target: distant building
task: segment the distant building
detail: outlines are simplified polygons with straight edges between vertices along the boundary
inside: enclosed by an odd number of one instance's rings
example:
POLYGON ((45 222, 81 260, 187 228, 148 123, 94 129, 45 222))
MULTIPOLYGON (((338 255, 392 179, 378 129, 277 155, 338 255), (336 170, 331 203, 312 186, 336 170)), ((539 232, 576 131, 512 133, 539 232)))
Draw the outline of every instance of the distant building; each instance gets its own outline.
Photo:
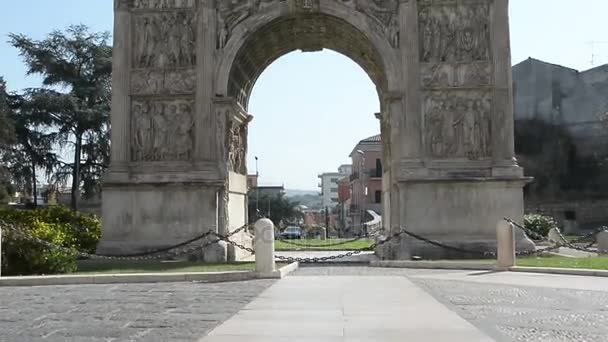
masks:
POLYGON ((514 108, 516 147, 519 161, 528 176, 534 177, 534 181, 525 188, 525 204, 527 213, 538 213, 551 215, 562 224, 567 233, 574 233, 578 227, 591 228, 608 223, 608 170, 605 165, 608 158, 608 129, 605 122, 608 111, 608 64, 581 72, 577 70, 529 58, 513 67, 514 108))
POLYGON ((255 187, 249 190, 253 190, 255 195, 255 191, 259 191, 259 196, 262 197, 266 196, 270 197, 281 196, 285 194, 285 187, 283 186, 258 186, 260 187, 255 187))
POLYGON ((599 152, 605 153, 608 148, 608 137, 606 127, 602 121, 608 113, 608 64, 581 72, 577 70, 530 58, 513 67, 514 109, 514 117, 516 121, 529 120, 534 119, 564 127, 574 138, 577 152, 581 154, 595 154, 599 152))
POLYGON ((382 173, 382 144, 380 135, 377 135, 361 140, 354 148, 350 155, 353 167, 353 171, 350 177, 350 181, 351 193, 349 213, 351 219, 351 223, 354 229, 360 229, 363 223, 367 221, 368 217, 367 211, 372 210, 377 214, 382 215, 382 173))
POLYGON ((322 205, 323 210, 326 207, 331 209, 335 208, 339 201, 338 190, 338 184, 339 180, 351 174, 352 169, 352 165, 342 165, 338 168, 339 172, 324 173, 319 175, 321 182, 319 185, 320 189, 321 187, 322 205))

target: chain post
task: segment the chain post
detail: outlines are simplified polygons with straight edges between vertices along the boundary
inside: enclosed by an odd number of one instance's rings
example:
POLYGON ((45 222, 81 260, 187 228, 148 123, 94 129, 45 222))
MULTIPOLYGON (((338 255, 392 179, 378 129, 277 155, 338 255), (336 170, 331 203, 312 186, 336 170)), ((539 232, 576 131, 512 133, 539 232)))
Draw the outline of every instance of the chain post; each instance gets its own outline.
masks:
POLYGON ((598 250, 598 254, 608 254, 608 230, 603 229, 603 230, 598 233, 597 236, 598 250))
POLYGON ((514 228, 513 224, 504 220, 500 220, 497 225, 497 263, 499 270, 508 271, 511 267, 515 266, 516 256, 515 239, 514 228))
POLYGON ((255 254, 256 272, 262 276, 272 275, 276 270, 276 265, 274 247, 274 225, 272 221, 268 219, 260 219, 255 224, 255 233, 254 242, 255 254))

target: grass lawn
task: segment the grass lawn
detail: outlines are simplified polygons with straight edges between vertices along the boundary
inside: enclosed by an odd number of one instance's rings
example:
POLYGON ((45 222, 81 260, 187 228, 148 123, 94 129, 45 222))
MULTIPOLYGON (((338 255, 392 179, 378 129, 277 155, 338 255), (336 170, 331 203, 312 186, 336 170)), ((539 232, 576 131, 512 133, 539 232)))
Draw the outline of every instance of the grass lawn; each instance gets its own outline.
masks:
MULTIPOLYGON (((255 262, 241 262, 225 264, 203 264, 199 263, 182 261, 176 262, 166 262, 152 261, 150 262, 111 262, 106 263, 88 262, 79 263, 78 270, 75 274, 101 274, 124 273, 161 273, 165 272, 169 273, 176 272, 216 272, 239 271, 255 271, 255 262)), ((282 267, 287 264, 281 263, 277 263, 277 267, 282 267)))
POLYGON ((283 241, 279 240, 275 241, 275 251, 333 251, 356 250, 364 249, 370 247, 373 243, 373 239, 363 239, 352 241, 354 239, 330 239, 326 240, 308 239, 304 239, 300 240, 293 240, 283 241))
POLYGON ((554 256, 550 257, 536 257, 518 258, 516 262, 517 266, 540 267, 565 268, 590 269, 603 270, 608 270, 608 257, 604 256, 598 257, 574 258, 554 256))

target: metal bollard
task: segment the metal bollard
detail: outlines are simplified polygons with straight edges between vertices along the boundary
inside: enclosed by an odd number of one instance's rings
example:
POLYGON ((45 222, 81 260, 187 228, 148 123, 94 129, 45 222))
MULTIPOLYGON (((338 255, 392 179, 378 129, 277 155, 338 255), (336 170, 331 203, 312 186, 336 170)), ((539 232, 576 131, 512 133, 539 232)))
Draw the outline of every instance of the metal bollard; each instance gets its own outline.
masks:
POLYGON ((497 230, 497 265, 499 270, 504 271, 508 271, 511 267, 515 266, 516 257, 515 242, 514 228, 512 224, 504 220, 498 221, 497 230))
POLYGON ((608 230, 604 230, 597 234, 598 254, 608 254, 608 230))
POLYGON ((254 245, 255 253, 256 271, 258 275, 263 277, 268 276, 272 276, 276 271, 274 248, 274 225, 272 221, 268 219, 259 219, 254 226, 255 232, 254 245))

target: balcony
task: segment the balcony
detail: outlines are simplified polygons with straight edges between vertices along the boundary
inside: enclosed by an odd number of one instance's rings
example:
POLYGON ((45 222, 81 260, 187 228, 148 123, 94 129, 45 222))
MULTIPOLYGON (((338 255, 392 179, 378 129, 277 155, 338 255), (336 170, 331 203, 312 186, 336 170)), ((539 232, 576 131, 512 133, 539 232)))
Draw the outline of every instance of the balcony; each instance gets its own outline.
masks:
POLYGON ((359 179, 359 173, 357 172, 353 172, 349 177, 349 178, 351 182, 355 180, 359 179))
POLYGON ((366 171, 366 175, 370 178, 382 178, 382 169, 371 169, 366 171))

